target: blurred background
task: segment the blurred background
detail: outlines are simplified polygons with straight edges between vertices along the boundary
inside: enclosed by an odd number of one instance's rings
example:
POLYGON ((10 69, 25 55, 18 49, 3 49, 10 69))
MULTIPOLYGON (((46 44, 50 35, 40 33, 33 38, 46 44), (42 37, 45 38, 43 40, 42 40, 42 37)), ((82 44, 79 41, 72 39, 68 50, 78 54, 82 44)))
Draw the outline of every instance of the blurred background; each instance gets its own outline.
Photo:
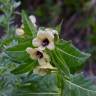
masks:
POLYGON ((27 14, 30 15, 32 14, 36 16, 38 26, 50 27, 54 27, 59 24, 61 23, 61 30, 60 37, 66 40, 68 40, 72 41, 73 44, 82 51, 89 52, 92 54, 90 58, 86 63, 85 67, 84 68, 85 75, 96 75, 96 25, 96 0, 0 0, 0 37, 1 39, 3 35, 6 34, 6 30, 8 30, 9 29, 5 26, 7 25, 11 27, 15 26, 19 27, 22 23, 21 16, 20 17, 21 10, 26 10, 27 14), (16 8, 13 9, 10 7, 13 3, 14 1, 16 8), (8 14, 7 15, 8 18, 4 18, 4 15, 8 14), (6 1, 10 1, 10 5, 9 3, 1 3, 4 2, 8 2, 6 1), (8 23, 10 19, 11 23, 9 25, 8 23), (15 3, 17 2, 19 2, 20 3, 15 3))

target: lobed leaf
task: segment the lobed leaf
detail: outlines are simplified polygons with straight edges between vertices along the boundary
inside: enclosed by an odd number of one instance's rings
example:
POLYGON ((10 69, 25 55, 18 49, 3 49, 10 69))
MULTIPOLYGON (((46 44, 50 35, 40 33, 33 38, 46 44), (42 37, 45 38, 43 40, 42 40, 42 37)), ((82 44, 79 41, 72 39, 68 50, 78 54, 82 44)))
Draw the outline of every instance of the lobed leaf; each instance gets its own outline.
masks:
POLYGON ((58 50, 56 49, 52 51, 51 50, 50 55, 52 62, 58 69, 63 75, 64 76, 68 77, 69 79, 70 75, 70 72, 68 66, 67 66, 65 61, 62 57, 60 52, 56 51, 58 50))
POLYGON ((37 30, 36 29, 32 23, 29 19, 29 18, 24 10, 23 12, 22 10, 22 18, 24 26, 24 30, 28 35, 32 36, 32 39, 36 34, 37 30))
POLYGON ((75 72, 76 71, 82 67, 85 61, 89 58, 90 54, 82 52, 73 46, 70 42, 65 41, 61 41, 56 44, 57 45, 57 49, 58 53, 60 52, 61 54, 61 56, 65 61, 67 65, 70 69, 71 73, 75 72))
MULTIPOLYGON (((77 75, 72 76, 71 81, 68 80, 65 80, 66 83, 66 88, 64 89, 64 94, 66 90, 67 90, 68 94, 64 95, 64 96, 96 96, 96 92, 95 89, 94 90, 92 90, 93 83, 89 79, 86 78, 82 75, 81 74, 77 74, 77 75), (65 90, 65 89, 67 89, 65 90)), ((96 87, 96 86, 95 87, 96 87)))
POLYGON ((34 62, 30 63, 23 64, 11 71, 13 74, 21 74, 32 71, 34 67, 35 65, 36 67, 36 62, 32 61, 34 62))

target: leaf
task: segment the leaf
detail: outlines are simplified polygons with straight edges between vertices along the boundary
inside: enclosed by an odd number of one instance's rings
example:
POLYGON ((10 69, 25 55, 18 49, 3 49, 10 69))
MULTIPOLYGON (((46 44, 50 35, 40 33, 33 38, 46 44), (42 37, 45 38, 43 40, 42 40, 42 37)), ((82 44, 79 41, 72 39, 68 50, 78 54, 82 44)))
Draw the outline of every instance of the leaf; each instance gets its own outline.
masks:
MULTIPOLYGON (((79 75, 72 76, 71 81, 67 80, 65 80, 66 84, 66 91, 69 93, 65 95, 63 96, 96 96, 96 91, 92 90, 92 85, 93 85, 91 81, 83 76, 84 75, 79 74, 79 75)), ((65 89, 63 90, 65 91, 65 89)), ((96 87, 96 86, 95 85, 95 87, 96 87)), ((65 93, 66 92, 64 92, 64 93, 65 93)))
POLYGON ((63 19, 60 24, 56 26, 56 30, 58 31, 59 34, 61 31, 61 26, 62 28, 63 19))
POLYGON ((56 44, 58 52, 60 52, 62 57, 65 61, 67 65, 70 69, 71 73, 73 73, 82 67, 84 62, 89 58, 90 54, 85 53, 80 51, 76 48, 69 42, 65 41, 61 41, 56 44))
POLYGON ((20 66, 11 71, 13 74, 21 74, 32 71, 34 67, 35 65, 36 67, 36 62, 33 61, 33 62, 29 64, 30 63, 20 65, 20 66))
POLYGON ((56 76, 55 75, 57 74, 53 73, 46 75, 47 76, 42 76, 34 75, 32 74, 29 78, 28 76, 26 80, 28 80, 23 82, 25 83, 20 84, 14 91, 14 92, 12 96, 59 96, 60 95, 59 90, 59 89, 56 85, 56 76))
POLYGON ((27 42, 21 43, 17 45, 7 49, 7 51, 25 51, 28 46, 31 47, 32 47, 32 42, 28 41, 27 42))
POLYGON ((4 46, 4 45, 8 45, 12 42, 12 38, 4 38, 0 39, 0 48, 4 46))
POLYGON ((12 92, 15 90, 13 90, 15 87, 15 85, 17 82, 20 83, 19 78, 17 78, 17 77, 13 75, 8 72, 5 72, 7 73, 2 76, 0 76, 0 96, 5 96, 3 95, 8 96, 12 96, 12 92))
POLYGON ((14 61, 18 63, 22 63, 27 62, 27 63, 32 62, 31 58, 29 56, 26 51, 6 51, 5 53, 7 54, 10 59, 10 60, 14 61))
POLYGON ((52 62, 58 69, 63 75, 64 76, 68 77, 69 78, 70 77, 70 73, 69 69, 66 64, 66 63, 62 57, 61 54, 61 52, 58 52, 56 48, 55 50, 54 50, 50 52, 51 56, 50 56, 52 60, 52 62))
POLYGON ((36 34, 37 30, 36 29, 29 19, 25 11, 22 11, 22 17, 24 26, 24 30, 27 34, 32 36, 32 39, 36 34))

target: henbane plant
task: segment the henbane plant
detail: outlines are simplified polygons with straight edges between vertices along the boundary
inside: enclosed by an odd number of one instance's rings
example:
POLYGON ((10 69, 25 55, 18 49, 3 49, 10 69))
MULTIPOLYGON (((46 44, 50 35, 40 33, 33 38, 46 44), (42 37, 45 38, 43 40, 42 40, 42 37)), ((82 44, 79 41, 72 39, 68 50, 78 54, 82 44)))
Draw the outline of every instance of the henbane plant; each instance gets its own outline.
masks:
POLYGON ((94 86, 93 82, 84 76, 84 75, 80 70, 84 64, 85 61, 89 58, 90 54, 82 52, 73 46, 71 42, 69 41, 63 40, 59 38, 59 31, 60 25, 59 25, 54 28, 50 28, 40 27, 38 29, 38 25, 36 25, 36 20, 34 16, 32 16, 28 17, 25 11, 22 11, 21 15, 22 17, 22 26, 19 28, 17 28, 13 38, 1 39, 2 43, 0 55, 0 95, 3 96, 96 96, 95 86, 94 86))

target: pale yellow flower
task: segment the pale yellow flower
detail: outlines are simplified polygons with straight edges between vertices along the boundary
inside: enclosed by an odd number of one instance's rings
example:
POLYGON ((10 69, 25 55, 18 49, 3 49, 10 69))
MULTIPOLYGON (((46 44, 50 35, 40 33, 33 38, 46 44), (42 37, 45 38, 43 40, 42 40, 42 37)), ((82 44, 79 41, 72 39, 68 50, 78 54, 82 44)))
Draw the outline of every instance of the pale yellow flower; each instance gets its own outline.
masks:
POLYGON ((38 75, 42 76, 46 75, 49 71, 56 70, 56 68, 51 65, 51 64, 46 62, 46 64, 44 65, 37 66, 33 71, 34 74, 38 74, 38 75))
POLYGON ((34 15, 30 15, 29 18, 32 23, 34 26, 35 27, 37 27, 36 22, 36 17, 34 15))
POLYGON ((47 31, 39 29, 38 34, 37 32, 37 37, 35 39, 34 38, 32 42, 35 47, 39 47, 43 49, 47 48, 51 50, 55 48, 54 43, 54 36, 52 32, 47 31))
POLYGON ((17 28, 16 31, 16 35, 19 36, 23 36, 24 34, 24 30, 21 28, 17 28))
POLYGON ((21 28, 24 29, 24 25, 22 23, 21 28))
POLYGON ((46 28, 45 31, 51 32, 54 36, 55 34, 58 35, 58 34, 57 30, 55 30, 51 28, 46 28))
POLYGON ((49 61, 49 56, 39 48, 32 48, 28 47, 26 50, 26 51, 30 56, 32 59, 37 60, 38 60, 38 61, 40 65, 44 64, 46 64, 44 63, 49 61))

